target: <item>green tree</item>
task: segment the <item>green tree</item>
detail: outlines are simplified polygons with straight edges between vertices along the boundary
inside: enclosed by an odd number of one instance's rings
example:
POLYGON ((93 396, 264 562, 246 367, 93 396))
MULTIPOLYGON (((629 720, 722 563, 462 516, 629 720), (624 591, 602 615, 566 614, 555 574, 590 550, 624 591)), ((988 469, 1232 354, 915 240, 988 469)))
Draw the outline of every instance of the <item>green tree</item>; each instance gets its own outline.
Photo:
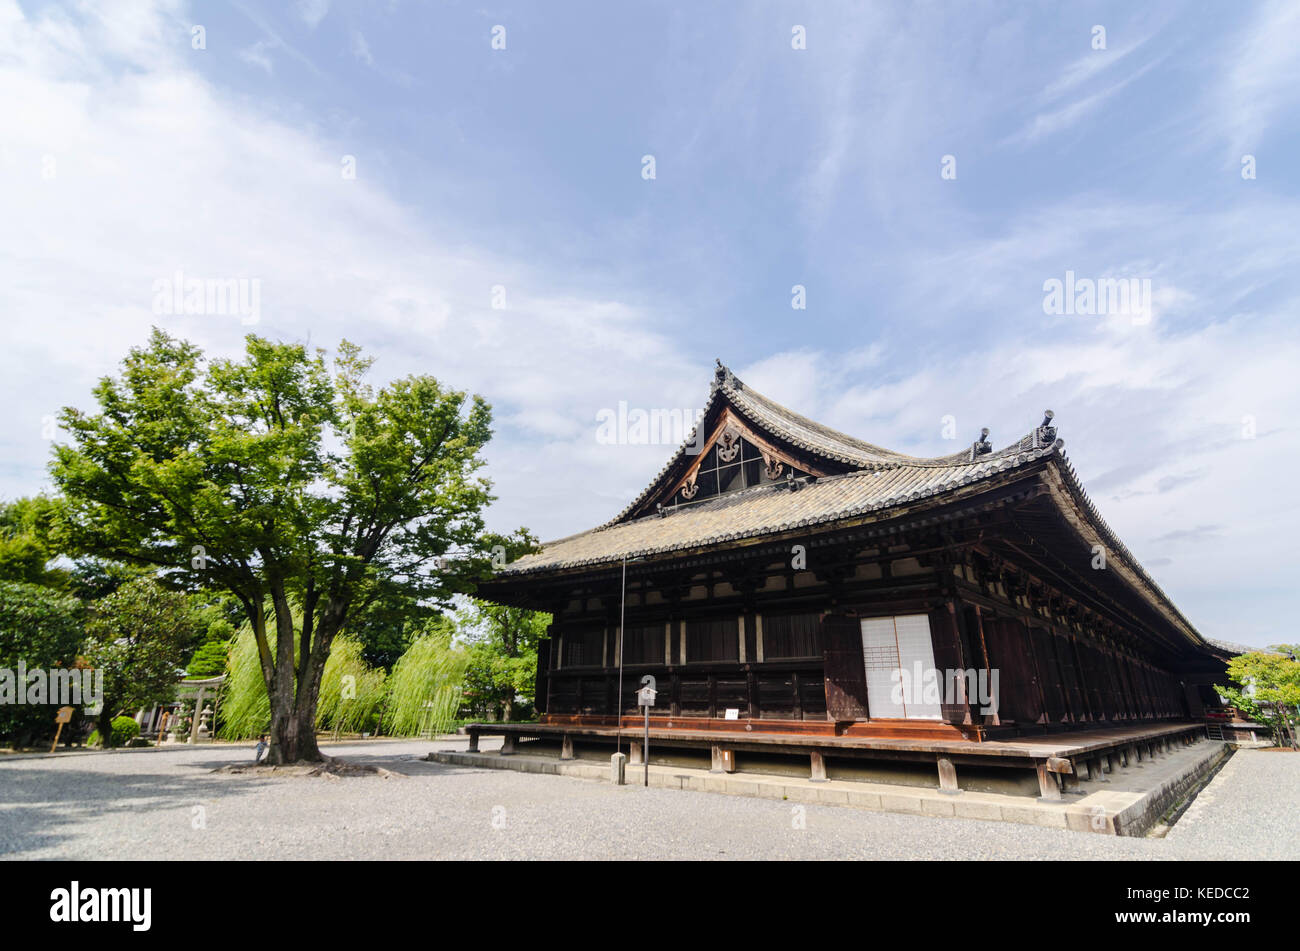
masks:
POLYGON ((473 475, 482 464, 479 454, 490 436, 490 408, 479 398, 445 388, 430 376, 406 376, 375 391, 363 381, 371 362, 350 342, 341 343, 331 372, 323 352, 248 335, 242 359, 205 361, 199 349, 155 329, 147 346, 131 350, 118 377, 103 379, 95 390, 98 413, 65 409, 60 418, 72 444, 56 446, 52 474, 68 502, 70 533, 81 550, 183 574, 191 587, 227 591, 238 600, 253 631, 270 706, 272 763, 322 759, 315 738, 316 710, 324 667, 331 645, 350 618, 384 595, 400 594, 415 601, 446 601, 488 572, 488 556, 476 554, 490 485, 473 475), (435 570, 434 560, 454 554, 448 570, 435 570), (266 625, 275 626, 274 651, 266 625))
MULTIPOLYGON (((78 599, 43 586, 0 580, 0 667, 16 671, 20 660, 30 669, 65 667, 73 667, 84 635, 84 607, 78 599)), ((0 733, 21 746, 27 745, 32 738, 54 733, 54 707, 0 703, 0 733)))
POLYGON ((66 591, 88 602, 99 600, 111 594, 128 582, 143 577, 153 577, 156 573, 156 567, 136 565, 94 557, 78 557, 73 562, 68 572, 66 591))
POLYGON ((549 614, 474 600, 458 616, 458 626, 468 649, 465 692, 467 700, 480 714, 499 707, 504 721, 514 719, 516 698, 520 697, 530 704, 534 702, 538 641, 546 637, 551 618, 549 614))
POLYGON ((184 645, 187 676, 194 678, 205 678, 217 676, 225 672, 230 644, 237 633, 243 615, 236 601, 219 593, 214 596, 205 591, 191 595, 191 600, 198 622, 196 626, 197 637, 194 642, 184 645))
POLYGON ((199 621, 188 598, 183 594, 169 591, 149 577, 127 582, 111 595, 92 605, 83 652, 88 663, 103 674, 103 696, 97 724, 98 732, 106 748, 112 745, 113 718, 120 713, 128 714, 137 708, 171 700, 180 672, 183 647, 199 627, 199 621))
POLYGON ((386 732, 392 735, 416 735, 425 731, 435 734, 446 731, 453 721, 461 701, 466 672, 467 655, 460 647, 453 645, 454 626, 444 618, 438 618, 431 622, 413 638, 411 645, 394 666, 387 685, 388 691, 384 724, 386 732))
POLYGON ((225 640, 210 640, 203 643, 195 652, 186 667, 187 677, 199 679, 218 677, 226 671, 229 648, 229 642, 225 640))
POLYGON ((440 614, 435 606, 420 603, 401 590, 387 592, 377 597, 362 610, 354 613, 348 624, 349 632, 363 644, 363 656, 368 664, 390 671, 425 625, 436 620, 440 614))
POLYGON ((39 495, 0 504, 0 580, 62 587, 66 581, 66 571, 47 568, 48 563, 60 553, 56 539, 58 504, 46 496, 39 495))
POLYGON ((1271 727, 1279 743, 1285 743, 1289 737, 1291 745, 1296 746, 1296 713, 1300 700, 1300 663, 1287 654, 1261 651, 1253 651, 1234 656, 1227 665, 1228 673, 1237 686, 1233 687, 1216 686, 1216 691, 1229 702, 1255 720, 1271 727))

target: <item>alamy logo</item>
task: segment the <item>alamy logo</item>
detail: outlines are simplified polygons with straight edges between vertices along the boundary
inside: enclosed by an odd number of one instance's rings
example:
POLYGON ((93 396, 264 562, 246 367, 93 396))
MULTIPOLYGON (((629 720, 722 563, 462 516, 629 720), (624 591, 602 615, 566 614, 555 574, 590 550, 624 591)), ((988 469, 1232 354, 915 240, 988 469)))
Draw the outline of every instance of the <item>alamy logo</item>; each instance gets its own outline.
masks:
POLYGON ((698 424, 703 419, 703 410, 677 409, 629 409, 627 401, 619 401, 617 409, 603 408, 596 413, 597 428, 596 439, 600 445, 678 445, 690 439, 686 451, 688 455, 697 455, 702 451, 704 434, 698 424))
POLYGON ((916 661, 910 671, 901 667, 891 670, 891 701, 897 705, 905 702, 935 704, 980 703, 980 713, 985 715, 998 713, 1000 669, 949 669, 942 672, 916 661))
POLYGON ((153 282, 153 314, 162 316, 199 315, 239 316, 243 325, 254 325, 260 321, 261 280, 257 278, 228 278, 204 279, 189 277, 178 271, 170 278, 161 278, 153 282))
POLYGON ((103 670, 58 668, 51 670, 40 668, 28 669, 21 659, 16 669, 0 668, 0 705, 15 704, 81 706, 97 709, 102 701, 103 691, 103 670))
POLYGON ((135 932, 148 931, 151 925, 151 888, 81 888, 79 882, 74 880, 68 888, 56 888, 50 893, 51 902, 50 921, 65 923, 86 922, 131 922, 135 932))
POLYGON ((1151 280, 1147 278, 1076 278, 1075 271, 1067 270, 1064 281, 1053 277, 1043 283, 1043 312, 1050 315, 1069 315, 1102 316, 1112 315, 1131 316, 1135 325, 1149 323, 1151 316, 1151 280))

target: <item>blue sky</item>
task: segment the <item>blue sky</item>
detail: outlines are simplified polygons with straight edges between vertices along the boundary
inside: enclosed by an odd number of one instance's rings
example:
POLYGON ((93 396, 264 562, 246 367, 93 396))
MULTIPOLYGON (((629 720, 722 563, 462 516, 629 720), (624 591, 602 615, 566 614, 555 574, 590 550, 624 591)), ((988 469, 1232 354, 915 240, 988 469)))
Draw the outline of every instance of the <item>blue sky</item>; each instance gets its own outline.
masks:
POLYGON ((917 455, 947 454, 988 425, 999 447, 1029 430, 1051 406, 1071 457, 1106 519, 1204 634, 1253 644, 1298 640, 1289 622, 1300 515, 1290 483, 1300 461, 1294 418, 1300 406, 1296 304, 1300 280, 1300 7, 1294 4, 537 3, 197 3, 45 4, 0 0, 0 289, 6 332, 0 495, 40 490, 58 406, 87 404, 90 387, 157 323, 222 354, 237 350, 246 331, 329 346, 346 336, 376 354, 379 378, 424 371, 490 399, 499 425, 489 454, 497 528, 527 525, 545 538, 568 534, 609 519, 650 480, 675 447, 599 444, 595 414, 610 406, 698 408, 716 356, 770 397, 862 438, 917 455), (175 274, 259 281, 262 305, 255 327, 229 315, 156 315, 152 285, 175 274), (1069 271, 1082 278, 1150 281, 1151 307, 1142 316, 1045 314, 1043 285, 1069 271), (791 308, 792 286, 806 287, 807 309, 791 308), (656 178, 643 178, 642 156, 654 155, 656 178))

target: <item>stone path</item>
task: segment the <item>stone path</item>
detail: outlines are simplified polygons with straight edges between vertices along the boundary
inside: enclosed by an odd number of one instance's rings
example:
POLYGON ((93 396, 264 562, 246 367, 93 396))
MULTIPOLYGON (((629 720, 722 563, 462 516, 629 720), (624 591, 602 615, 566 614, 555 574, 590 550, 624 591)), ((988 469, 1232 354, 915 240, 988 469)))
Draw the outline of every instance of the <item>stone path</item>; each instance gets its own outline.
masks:
POLYGON ((250 749, 218 746, 0 761, 0 856, 5 858, 150 859, 298 858, 332 860, 356 858, 451 859, 639 858, 1054 859, 1296 858, 1300 817, 1300 754, 1239 752, 1166 839, 1132 839, 978 820, 878 813, 854 808, 600 783, 580 779, 441 765, 421 760, 432 749, 448 741, 372 741, 326 747, 330 753, 400 771, 405 778, 284 778, 211 773, 214 768, 251 757, 250 749))

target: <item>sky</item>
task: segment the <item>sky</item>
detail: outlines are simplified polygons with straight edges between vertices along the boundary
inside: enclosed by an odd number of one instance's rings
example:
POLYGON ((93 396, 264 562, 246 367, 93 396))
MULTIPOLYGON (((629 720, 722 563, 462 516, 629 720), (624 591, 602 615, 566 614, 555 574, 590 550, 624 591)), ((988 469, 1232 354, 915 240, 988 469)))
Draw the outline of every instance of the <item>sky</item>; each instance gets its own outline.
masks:
POLYGON ((487 398, 497 420, 486 467, 496 494, 489 525, 559 538, 609 520, 651 480, 677 444, 617 445, 597 437, 602 409, 696 409, 704 405, 716 357, 749 385, 799 412, 873 443, 924 457, 951 453, 989 427, 996 448, 1028 432, 1051 407, 1068 454, 1105 519, 1203 635, 1255 645, 1294 641, 1300 389, 1300 3, 642 3, 188 2, 161 0, 60 4, 0 0, 0 399, 0 498, 48 490, 47 464, 61 406, 91 407, 91 388, 156 326, 232 357, 248 333, 332 348, 346 337, 376 357, 375 382, 421 372, 487 398), (165 306, 176 279, 235 283, 245 297, 192 314, 165 306), (1050 288, 1132 280, 1130 307, 1052 306, 1050 288))

